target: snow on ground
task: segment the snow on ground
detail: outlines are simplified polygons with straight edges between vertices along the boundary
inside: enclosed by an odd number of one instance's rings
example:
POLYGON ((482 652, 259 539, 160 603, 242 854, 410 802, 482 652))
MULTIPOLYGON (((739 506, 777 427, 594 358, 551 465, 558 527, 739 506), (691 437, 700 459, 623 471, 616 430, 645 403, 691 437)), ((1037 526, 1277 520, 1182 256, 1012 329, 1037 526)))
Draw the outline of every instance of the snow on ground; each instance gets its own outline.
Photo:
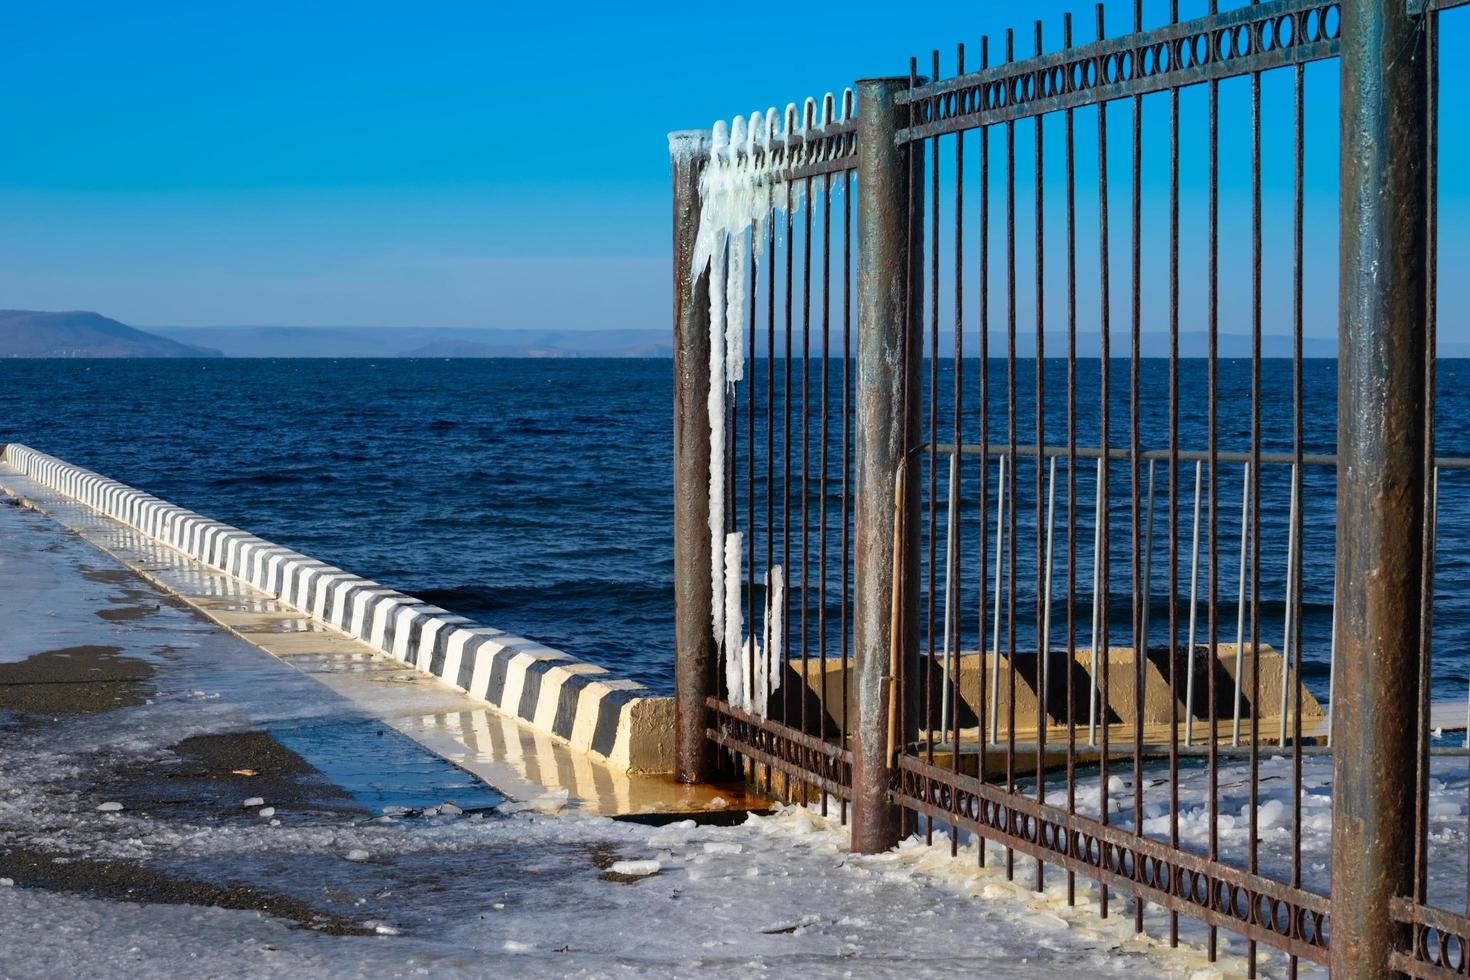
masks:
MULTIPOLYGON (((56 650, 102 644, 149 668, 145 695, 108 710, 29 718, 0 709, 0 878, 0 949, 0 978, 98 974, 118 977, 308 975, 722 976, 774 975, 927 977, 967 970, 1050 979, 1061 969, 1097 976, 1242 975, 1245 943, 1227 937, 1219 964, 1205 962, 1201 930, 1184 922, 1187 947, 1171 952, 1159 939, 1135 936, 1121 901, 1101 920, 1092 888, 1079 879, 1077 906, 1067 906, 1064 875, 1052 869, 1042 894, 1030 892, 1031 864, 1020 859, 1010 883, 998 849, 981 870, 972 842, 951 859, 946 837, 866 858, 850 855, 843 827, 795 806, 730 827, 635 824, 569 811, 549 814, 515 804, 476 810, 462 781, 443 790, 448 807, 431 816, 341 789, 311 770, 260 793, 261 777, 232 774, 207 784, 174 781, 190 737, 290 731, 292 747, 313 763, 313 732, 348 725, 388 788, 420 764, 395 753, 325 687, 182 610, 121 588, 99 553, 35 515, 0 506, 0 572, 11 582, 17 553, 47 589, 0 593, 0 665, 56 650), (190 899, 203 890, 247 888, 276 897, 273 914, 190 899), (88 878, 103 865, 137 892, 109 892, 88 878), (45 875, 10 868, 21 854, 41 861, 45 875), (137 616, 96 616, 119 608, 144 610, 137 616), (311 914, 282 915, 283 902, 311 914)), ((1447 854, 1435 888, 1446 895, 1463 886, 1465 770, 1463 760, 1441 760, 1431 821, 1436 848, 1447 854)), ((1262 867, 1277 871, 1290 851, 1289 761, 1266 759, 1262 765, 1262 867)), ((1327 760, 1311 759, 1304 785, 1308 885, 1324 880, 1328 806, 1327 760)), ((1248 804, 1243 762, 1222 767, 1222 845, 1228 858, 1240 856, 1248 804)), ((1187 846, 1204 846, 1203 767, 1185 770, 1180 827, 1187 846)), ((1167 833, 1167 786, 1147 787, 1146 832, 1167 833)), ((1110 793, 1115 823, 1131 819, 1131 774, 1115 768, 1110 793)), ((1095 780, 1081 792, 1082 809, 1096 809, 1100 796, 1095 780)), ((1149 910, 1149 936, 1167 935, 1161 912, 1149 910)), ((1280 957, 1265 957, 1267 975, 1285 972, 1280 957)))

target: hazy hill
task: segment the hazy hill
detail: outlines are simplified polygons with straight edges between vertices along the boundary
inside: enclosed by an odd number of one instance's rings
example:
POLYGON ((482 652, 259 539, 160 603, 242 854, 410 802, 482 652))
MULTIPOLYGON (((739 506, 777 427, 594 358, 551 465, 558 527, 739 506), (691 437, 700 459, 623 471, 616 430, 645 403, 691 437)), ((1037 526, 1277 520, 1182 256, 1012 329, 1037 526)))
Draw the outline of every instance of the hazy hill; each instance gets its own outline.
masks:
MULTIPOLYGON (((240 326, 236 327, 152 327, 154 332, 182 342, 219 349, 231 357, 375 357, 469 358, 488 357, 670 357, 672 338, 670 329, 554 330, 412 327, 308 327, 240 326)), ((1227 359, 1249 358, 1253 344, 1248 333, 1222 331, 1219 337, 1219 357, 1227 359)), ((1183 358, 1204 358, 1208 351, 1206 332, 1186 329, 1179 334, 1179 353, 1183 358)), ((1152 358, 1168 357, 1170 344, 1167 333, 1144 329, 1141 336, 1141 356, 1152 358)), ((1262 353, 1267 358, 1290 358, 1293 349, 1290 337, 1277 332, 1263 336, 1262 353)), ((1303 352, 1308 358, 1335 358, 1336 338, 1306 337, 1303 352)), ((1077 347, 1079 358, 1097 358, 1101 340, 1095 329, 1078 328, 1077 347)), ((1112 356, 1125 359, 1131 354, 1130 330, 1116 327, 1111 332, 1112 356)), ((1440 357, 1470 357, 1470 343, 1447 339, 1448 331, 1441 331, 1440 357)), ((1068 345, 1065 332, 1048 329, 1045 340, 1047 357, 1064 356, 1068 345)), ((1020 328, 1017 337, 1017 356, 1030 357, 1035 347, 1035 332, 1020 328)), ((1003 331, 991 330, 990 350, 993 357, 1005 357, 1007 340, 1003 331)), ((970 330, 965 336, 965 353, 969 358, 978 354, 978 337, 970 330)), ((947 354, 953 350, 953 333, 941 330, 940 350, 947 354)), ((840 328, 832 329, 832 351, 841 351, 840 328)), ((810 341, 813 352, 820 350, 820 330, 814 327, 810 341)), ((800 324, 796 326, 794 351, 802 349, 800 324)), ((757 333, 764 357, 765 332, 763 323, 757 333)))
POLYGON ((57 357, 220 357, 220 351, 195 346, 142 331, 96 313, 83 311, 55 312, 0 310, 0 357, 52 358, 57 357))
POLYGON ((177 341, 214 347, 233 357, 452 357, 666 357, 671 355, 671 331, 654 329, 558 330, 410 327, 302 327, 254 326, 190 327, 164 326, 150 329, 177 341))

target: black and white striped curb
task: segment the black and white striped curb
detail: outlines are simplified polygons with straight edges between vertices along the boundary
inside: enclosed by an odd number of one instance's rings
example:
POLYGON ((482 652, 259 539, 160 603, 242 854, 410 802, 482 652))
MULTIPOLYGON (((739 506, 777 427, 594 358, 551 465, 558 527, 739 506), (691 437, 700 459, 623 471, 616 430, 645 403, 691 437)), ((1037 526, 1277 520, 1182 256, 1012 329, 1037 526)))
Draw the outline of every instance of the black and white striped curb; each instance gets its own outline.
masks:
POLYGON ((455 686, 541 732, 628 771, 662 772, 671 769, 673 704, 671 698, 651 696, 646 687, 537 642, 478 625, 445 610, 25 446, 11 442, 0 449, 0 461, 27 478, 253 586, 325 624, 455 686))

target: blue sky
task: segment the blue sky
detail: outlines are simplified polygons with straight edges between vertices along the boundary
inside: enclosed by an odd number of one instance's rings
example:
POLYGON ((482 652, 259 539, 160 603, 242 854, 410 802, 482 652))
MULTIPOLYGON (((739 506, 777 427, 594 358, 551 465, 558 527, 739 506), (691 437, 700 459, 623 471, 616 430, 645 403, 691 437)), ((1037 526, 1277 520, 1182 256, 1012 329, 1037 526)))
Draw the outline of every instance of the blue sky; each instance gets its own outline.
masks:
MULTIPOLYGON (((895 18, 891 4, 811 5, 743 26, 722 7, 554 4, 97 4, 13 4, 0 81, 0 307, 95 309, 136 324, 359 324, 533 327, 663 327, 668 320, 669 224, 666 132, 836 89, 860 76, 903 72, 909 55, 940 47, 949 66, 956 40, 967 42, 975 59, 980 35, 1015 25, 1030 44, 1030 21, 1009 23, 1016 8, 937 2, 895 18)), ((1309 76, 1314 98, 1308 140, 1329 164, 1336 131, 1335 73, 1323 65, 1309 76)), ((1465 193, 1446 184, 1442 265, 1465 253, 1465 193)), ((1091 35, 1092 7, 1045 1, 1028 13, 1045 20, 1047 46, 1059 43, 1061 10, 1074 10, 1079 38, 1091 35)), ((1445 49, 1470 42, 1470 13, 1445 14, 1445 49)), ((1237 205, 1245 173, 1227 146, 1225 208, 1237 205)), ((1470 149, 1459 127, 1445 126, 1445 169, 1470 149)), ((1330 224, 1336 173, 1308 187, 1330 224)), ((1465 90, 1470 73, 1445 57, 1444 91, 1465 90)), ((1128 28, 1132 10, 1119 3, 1107 15, 1110 34, 1128 28)), ((1145 26, 1163 22, 1166 4, 1146 3, 1145 26)), ((1186 150, 1185 195, 1202 191, 1186 150)), ((1163 102, 1145 121, 1162 138, 1163 102)), ((1159 166, 1145 175, 1152 196, 1165 173, 1159 166)), ((1126 109, 1119 106, 1109 125, 1126 132, 1126 109)), ((1308 329, 1330 334, 1330 317, 1321 316, 1308 329)), ((1463 299, 1445 296, 1447 312, 1466 309, 1463 299)), ((1185 18, 1204 12, 1198 3, 1182 5, 1185 18)))

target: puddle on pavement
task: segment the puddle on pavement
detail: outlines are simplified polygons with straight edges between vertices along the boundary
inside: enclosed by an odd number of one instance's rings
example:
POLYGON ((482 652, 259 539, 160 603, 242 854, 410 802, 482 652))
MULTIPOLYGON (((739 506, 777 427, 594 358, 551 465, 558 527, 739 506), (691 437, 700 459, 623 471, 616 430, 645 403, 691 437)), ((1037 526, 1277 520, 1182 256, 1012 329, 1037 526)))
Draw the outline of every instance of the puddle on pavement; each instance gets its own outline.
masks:
POLYGON ((28 716, 47 716, 92 714, 143 704, 152 691, 147 683, 154 669, 144 661, 120 655, 123 648, 103 645, 81 645, 42 652, 15 663, 0 663, 0 710, 28 716))
POLYGON ((0 877, 10 878, 18 887, 34 887, 104 899, 161 904, 180 904, 256 911, 335 935, 372 935, 375 930, 349 919, 316 909, 300 899, 245 884, 220 884, 180 877, 128 861, 84 859, 30 847, 12 848, 0 847, 0 877))
POLYGON ((97 616, 110 623, 124 623, 141 621, 157 612, 161 606, 156 603, 151 604, 113 607, 94 611, 97 616))
POLYGON ((257 797, 276 810, 276 818, 290 822, 312 814, 333 813, 379 814, 391 806, 414 812, 451 802, 465 811, 489 810, 505 798, 458 768, 427 753, 406 738, 370 719, 314 719, 267 729, 193 736, 171 746, 177 761, 144 763, 111 771, 92 789, 99 801, 121 801, 126 809, 154 817, 209 822, 231 819, 258 819, 253 809, 241 806, 244 800, 257 797))
POLYGON ((323 777, 306 761, 261 730, 191 736, 169 747, 175 760, 141 762, 108 770, 92 789, 99 801, 121 802, 126 810, 157 818, 179 818, 208 823, 226 819, 258 819, 253 809, 243 807, 241 802, 252 797, 264 798, 284 819, 291 814, 338 811, 362 812, 350 795, 323 777))
POLYGON ((356 804, 376 814, 391 806, 418 811, 450 801, 467 812, 493 808, 504 801, 504 796, 458 767, 427 751, 407 737, 376 720, 364 718, 315 719, 298 724, 273 726, 268 731, 279 743, 308 760, 315 769, 350 796, 356 804))

